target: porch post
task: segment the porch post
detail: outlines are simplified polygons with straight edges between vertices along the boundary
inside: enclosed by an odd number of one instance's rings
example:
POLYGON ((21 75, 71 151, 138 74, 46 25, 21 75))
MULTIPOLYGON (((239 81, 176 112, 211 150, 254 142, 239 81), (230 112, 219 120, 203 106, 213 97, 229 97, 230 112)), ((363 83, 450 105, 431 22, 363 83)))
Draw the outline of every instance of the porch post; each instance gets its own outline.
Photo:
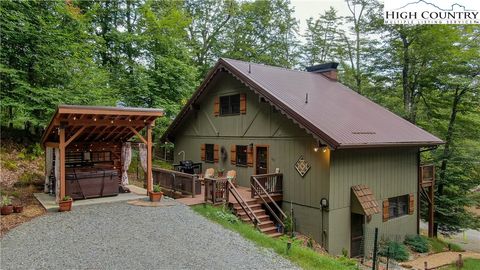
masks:
POLYGON ((152 153, 152 126, 148 124, 147 129, 147 194, 149 194, 152 190, 153 185, 152 166, 152 158, 153 160, 152 153))
POLYGON ((64 198, 65 194, 65 151, 66 147, 65 142, 65 128, 61 126, 60 128, 59 126, 59 135, 60 139, 59 144, 59 151, 60 155, 59 159, 60 171, 60 198, 58 199, 62 200, 64 198))

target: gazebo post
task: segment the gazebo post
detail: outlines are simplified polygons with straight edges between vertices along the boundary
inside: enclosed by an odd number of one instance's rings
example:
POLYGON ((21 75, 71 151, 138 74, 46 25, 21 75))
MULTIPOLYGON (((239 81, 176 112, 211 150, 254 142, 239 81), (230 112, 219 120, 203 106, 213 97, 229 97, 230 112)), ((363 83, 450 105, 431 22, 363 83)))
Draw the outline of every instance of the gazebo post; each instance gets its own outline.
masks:
POLYGON ((60 169, 60 196, 59 200, 61 200, 64 198, 65 194, 65 152, 66 148, 65 141, 65 129, 62 125, 59 128, 59 149, 60 157, 59 155, 60 169))
POLYGON ((147 125, 147 194, 149 194, 152 190, 153 185, 152 168, 152 127, 151 125, 147 125))

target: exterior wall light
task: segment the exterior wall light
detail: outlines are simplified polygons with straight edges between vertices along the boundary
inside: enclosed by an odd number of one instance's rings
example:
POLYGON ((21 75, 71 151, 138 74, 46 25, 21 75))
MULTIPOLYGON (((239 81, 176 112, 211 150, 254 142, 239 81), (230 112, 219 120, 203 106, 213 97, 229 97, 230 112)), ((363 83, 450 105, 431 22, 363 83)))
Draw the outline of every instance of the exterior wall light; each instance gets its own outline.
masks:
POLYGON ((329 205, 328 199, 326 198, 322 198, 320 201, 320 205, 322 209, 328 209, 329 205))
POLYGON ((313 148, 314 152, 318 152, 319 148, 317 147, 315 147, 313 148))

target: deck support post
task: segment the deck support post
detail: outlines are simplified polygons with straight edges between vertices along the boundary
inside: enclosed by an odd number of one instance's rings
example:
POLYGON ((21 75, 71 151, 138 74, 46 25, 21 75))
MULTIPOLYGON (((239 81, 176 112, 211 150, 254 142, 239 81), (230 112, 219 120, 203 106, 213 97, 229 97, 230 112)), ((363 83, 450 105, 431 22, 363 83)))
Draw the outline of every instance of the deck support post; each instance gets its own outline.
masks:
POLYGON ((65 139, 65 129, 62 125, 59 128, 59 149, 60 157, 59 155, 60 175, 60 182, 59 180, 60 186, 60 195, 59 200, 63 200, 65 196, 65 189, 66 191, 65 182, 65 152, 66 148, 65 139))
POLYGON ((148 194, 152 191, 153 185, 152 162, 153 158, 152 153, 152 127, 151 125, 147 125, 147 194, 148 194))

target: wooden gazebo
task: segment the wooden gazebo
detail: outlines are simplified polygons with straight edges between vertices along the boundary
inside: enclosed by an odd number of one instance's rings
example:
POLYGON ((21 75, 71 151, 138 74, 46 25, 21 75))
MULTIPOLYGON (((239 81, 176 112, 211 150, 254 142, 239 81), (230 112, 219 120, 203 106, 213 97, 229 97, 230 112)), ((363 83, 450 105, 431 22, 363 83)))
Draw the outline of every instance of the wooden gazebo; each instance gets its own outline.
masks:
MULTIPOLYGON (((57 199, 69 195, 66 180, 72 179, 78 182, 77 174, 89 175, 98 174, 99 170, 112 172, 113 178, 119 183, 122 170, 122 145, 130 140, 133 136, 137 136, 147 147, 147 192, 152 191, 152 128, 155 123, 155 118, 163 116, 163 111, 158 109, 115 107, 81 106, 70 105, 60 105, 53 116, 44 134, 41 141, 46 150, 46 161, 50 160, 51 163, 59 163, 54 166, 46 164, 46 179, 56 176, 56 191, 57 199), (76 173, 73 178, 69 175, 72 171, 76 173)), ((106 189, 102 186, 102 196, 106 189)), ((91 185, 95 181, 89 181, 91 185)), ((70 184, 74 190, 74 184, 70 184)), ((102 185, 106 181, 102 180, 102 185)), ((87 198, 84 194, 82 198, 87 198)), ((116 188, 118 192, 118 183, 116 188)))

